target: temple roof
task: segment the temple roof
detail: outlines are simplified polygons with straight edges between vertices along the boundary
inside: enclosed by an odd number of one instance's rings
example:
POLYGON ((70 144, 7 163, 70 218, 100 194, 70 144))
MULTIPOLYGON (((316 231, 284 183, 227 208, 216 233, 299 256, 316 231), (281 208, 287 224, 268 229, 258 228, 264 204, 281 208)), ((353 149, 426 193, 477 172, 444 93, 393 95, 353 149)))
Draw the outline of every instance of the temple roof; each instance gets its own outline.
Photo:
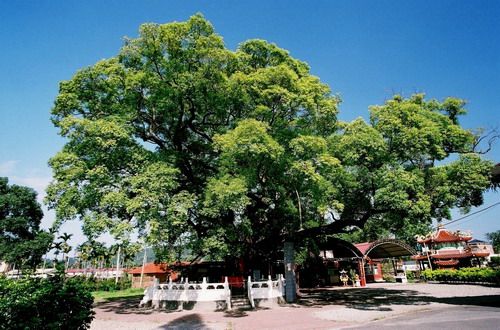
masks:
POLYGON ((473 239, 468 242, 470 243, 476 243, 489 244, 488 242, 476 239, 473 239))
POLYGON ((459 262, 459 261, 455 259, 452 259, 448 260, 439 260, 435 261, 436 264, 440 266, 454 266, 458 264, 459 262))
POLYGON ((470 234, 457 231, 454 232, 446 230, 443 226, 439 226, 437 231, 425 237, 421 237, 417 238, 417 243, 432 243, 449 242, 468 241, 472 239, 472 237, 470 234))
MULTIPOLYGON (((144 265, 144 274, 165 274, 170 272, 170 268, 169 270, 167 263, 148 263, 144 265)), ((140 267, 135 267, 128 271, 129 274, 141 274, 142 270, 142 266, 140 267)))
POLYGON ((473 256, 474 255, 470 252, 463 252, 451 251, 447 253, 433 254, 432 254, 429 256, 433 259, 448 259, 452 258, 456 259, 465 258, 469 258, 473 256))
POLYGON ((472 254, 476 257, 487 257, 491 254, 488 252, 473 252, 472 254))

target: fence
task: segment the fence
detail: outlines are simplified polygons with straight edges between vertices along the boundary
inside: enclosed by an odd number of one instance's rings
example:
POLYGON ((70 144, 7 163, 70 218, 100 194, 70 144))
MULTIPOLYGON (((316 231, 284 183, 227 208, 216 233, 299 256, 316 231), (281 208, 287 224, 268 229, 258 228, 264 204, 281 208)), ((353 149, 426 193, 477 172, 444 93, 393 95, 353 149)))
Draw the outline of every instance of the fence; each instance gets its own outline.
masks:
POLYGON ((207 283, 206 279, 204 276, 202 283, 190 283, 187 279, 178 283, 174 283, 170 279, 169 283, 159 284, 157 278, 153 285, 147 288, 144 292, 144 296, 140 303, 141 306, 145 305, 152 301, 154 307, 159 307, 161 301, 174 301, 183 303, 190 302, 217 302, 222 301, 226 303, 226 308, 230 310, 231 308, 231 296, 227 276, 223 283, 207 283))
MULTIPOLYGON (((153 285, 147 288, 144 292, 144 296, 139 305, 144 306, 150 303, 155 307, 159 307, 161 302, 176 302, 180 303, 195 302, 225 302, 227 309, 231 310, 231 292, 229 286, 228 278, 226 277, 223 283, 207 283, 205 276, 202 283, 198 283, 190 282, 186 279, 176 283, 172 282, 171 279, 168 283, 160 284, 156 278, 153 285)), ((256 308, 256 301, 266 300, 267 301, 282 300, 284 296, 285 282, 283 275, 279 274, 277 280, 273 281, 270 276, 264 281, 252 281, 251 276, 248 277, 247 288, 248 298, 252 307, 256 308)))
POLYGON ((279 274, 277 280, 273 281, 269 275, 268 280, 264 281, 256 281, 252 282, 251 277, 248 277, 248 298, 252 307, 255 308, 255 300, 260 299, 270 300, 271 301, 275 299, 279 300, 283 298, 285 293, 285 281, 283 275, 279 274))

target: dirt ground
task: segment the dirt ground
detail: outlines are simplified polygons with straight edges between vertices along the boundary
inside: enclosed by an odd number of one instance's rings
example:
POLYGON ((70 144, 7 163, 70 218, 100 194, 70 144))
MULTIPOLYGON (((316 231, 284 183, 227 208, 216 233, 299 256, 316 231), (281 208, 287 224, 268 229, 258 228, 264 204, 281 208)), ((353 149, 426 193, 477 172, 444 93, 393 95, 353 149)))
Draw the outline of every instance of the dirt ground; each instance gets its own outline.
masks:
POLYGON ((383 284, 370 284, 364 288, 330 288, 303 290, 299 301, 295 304, 288 304, 270 309, 246 310, 235 310, 228 312, 213 312, 192 310, 176 311, 156 310, 138 307, 140 298, 126 299, 96 304, 96 317, 91 326, 92 330, 172 329, 335 329, 357 326, 362 326, 374 321, 423 311, 462 305, 495 307, 500 309, 500 288, 471 285, 418 284, 383 284))

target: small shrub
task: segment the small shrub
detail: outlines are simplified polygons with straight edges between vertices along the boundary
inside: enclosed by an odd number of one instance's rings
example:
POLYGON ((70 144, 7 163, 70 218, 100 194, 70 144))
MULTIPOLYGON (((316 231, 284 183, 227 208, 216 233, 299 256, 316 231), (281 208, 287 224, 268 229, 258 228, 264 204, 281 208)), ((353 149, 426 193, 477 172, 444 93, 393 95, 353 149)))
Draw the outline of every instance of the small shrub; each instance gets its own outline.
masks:
POLYGON ((383 274, 383 280, 386 282, 392 282, 390 283, 396 282, 396 281, 393 275, 391 275, 383 274))
POLYGON ((407 280, 410 281, 414 281, 416 277, 416 275, 414 271, 407 271, 406 274, 407 280))
POLYGON ((421 272, 421 279, 423 279, 427 281, 432 281, 434 280, 434 276, 433 271, 429 270, 431 269, 426 269, 422 271, 421 272))
POLYGON ((421 276, 428 281, 435 281, 454 282, 454 281, 475 283, 480 282, 490 283, 500 285, 500 270, 496 269, 488 268, 464 268, 456 270, 431 270, 427 269, 421 272, 421 276))
POLYGON ((489 265, 490 267, 499 268, 500 266, 500 257, 496 256, 491 256, 493 257, 490 257, 489 265))
POLYGON ((95 286, 94 291, 114 291, 127 289, 131 287, 131 281, 127 279, 120 279, 117 283, 115 279, 104 279, 102 280, 98 280, 95 282, 95 286))
POLYGON ((117 284, 115 278, 103 279, 97 279, 93 277, 87 278, 81 277, 84 284, 90 291, 112 291, 123 290, 131 288, 131 280, 126 278, 121 278, 117 284))
POLYGON ((28 278, 16 280, 0 278, 0 329, 89 329, 94 313, 92 309, 93 297, 83 281, 77 278, 66 279, 60 274, 48 279, 28 278))

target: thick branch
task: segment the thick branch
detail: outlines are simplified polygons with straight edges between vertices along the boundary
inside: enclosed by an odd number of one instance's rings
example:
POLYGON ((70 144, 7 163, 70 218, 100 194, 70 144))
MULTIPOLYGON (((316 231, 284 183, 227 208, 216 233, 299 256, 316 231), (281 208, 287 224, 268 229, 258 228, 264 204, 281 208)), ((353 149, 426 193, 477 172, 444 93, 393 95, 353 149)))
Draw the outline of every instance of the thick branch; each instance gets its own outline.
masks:
POLYGON ((479 154, 485 154, 489 152, 492 148, 494 144, 500 137, 500 133, 497 129, 493 129, 481 136, 477 136, 474 142, 472 150, 476 153, 479 154), (483 150, 479 149, 481 144, 486 144, 486 149, 483 150))

